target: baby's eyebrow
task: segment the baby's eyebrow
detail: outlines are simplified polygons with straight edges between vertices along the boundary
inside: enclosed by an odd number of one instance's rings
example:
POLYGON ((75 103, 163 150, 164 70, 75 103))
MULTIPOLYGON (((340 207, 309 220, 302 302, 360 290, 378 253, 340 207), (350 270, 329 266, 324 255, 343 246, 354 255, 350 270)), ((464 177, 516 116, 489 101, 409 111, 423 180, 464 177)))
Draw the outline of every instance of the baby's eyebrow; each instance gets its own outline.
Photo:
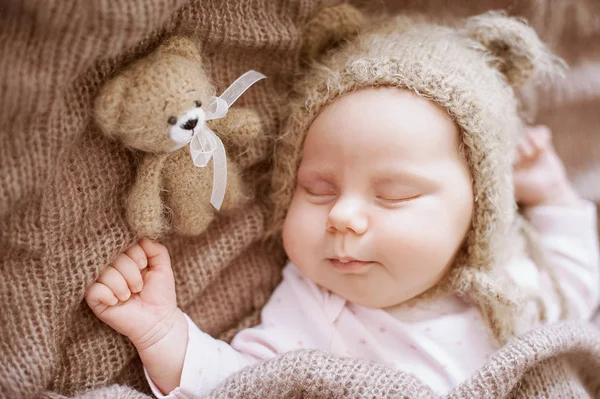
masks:
POLYGON ((320 166, 301 166, 298 170, 298 175, 302 174, 303 175, 309 175, 312 177, 323 178, 327 178, 327 177, 332 175, 332 173, 330 169, 326 167, 320 166))
POLYGON ((376 173, 373 179, 374 185, 382 185, 404 183, 416 183, 430 185, 436 184, 435 183, 434 179, 422 173, 406 169, 390 169, 392 170, 387 170, 376 173))

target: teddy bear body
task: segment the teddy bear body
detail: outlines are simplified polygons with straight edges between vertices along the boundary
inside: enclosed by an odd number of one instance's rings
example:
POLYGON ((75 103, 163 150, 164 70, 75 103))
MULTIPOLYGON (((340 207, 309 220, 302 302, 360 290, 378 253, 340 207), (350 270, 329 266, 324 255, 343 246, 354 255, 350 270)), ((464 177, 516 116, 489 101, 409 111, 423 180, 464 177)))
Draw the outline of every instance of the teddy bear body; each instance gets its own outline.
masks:
MULTIPOLYGON (((97 123, 105 134, 120 140, 128 147, 144 152, 138 167, 136 180, 127 199, 127 220, 138 236, 157 238, 170 230, 183 235, 197 235, 206 229, 217 213, 210 202, 213 184, 213 159, 204 167, 194 166, 188 143, 195 134, 202 134, 201 130, 206 128, 206 113, 216 93, 202 66, 202 59, 196 44, 188 38, 175 37, 169 39, 150 55, 131 64, 104 85, 96 99, 94 110, 97 123)), ((241 168, 230 160, 238 158, 245 160, 241 167, 248 167, 260 159, 249 159, 242 154, 259 154, 252 150, 255 141, 262 133, 262 123, 255 111, 247 108, 232 108, 224 118, 211 121, 210 126, 226 147, 228 169, 226 191, 221 210, 226 211, 240 206, 252 199, 249 190, 245 188, 240 175, 241 168)))
MULTIPOLYGON (((170 207, 172 214, 171 226, 176 232, 186 235, 196 235, 204 231, 214 218, 215 210, 210 203, 213 174, 213 165, 211 161, 206 167, 198 168, 193 163, 188 148, 185 147, 169 155, 164 165, 164 194, 165 202, 170 207)), ((227 179, 227 191, 221 207, 223 211, 234 209, 245 203, 250 196, 246 193, 236 164, 228 160, 227 165, 228 174, 227 179)))

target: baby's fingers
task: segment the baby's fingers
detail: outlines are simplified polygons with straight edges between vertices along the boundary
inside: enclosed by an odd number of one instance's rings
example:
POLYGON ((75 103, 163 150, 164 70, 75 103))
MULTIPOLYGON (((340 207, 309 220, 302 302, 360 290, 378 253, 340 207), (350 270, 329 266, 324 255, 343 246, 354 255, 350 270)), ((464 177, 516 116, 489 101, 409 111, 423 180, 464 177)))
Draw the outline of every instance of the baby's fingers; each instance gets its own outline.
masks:
POLYGON ((148 260, 146 254, 138 242, 134 244, 125 251, 125 254, 131 258, 137 265, 140 269, 144 269, 148 264, 148 260))
POLYGON ((85 299, 89 307, 95 312, 102 312, 105 308, 109 306, 113 306, 117 304, 118 300, 111 289, 104 285, 99 283, 95 283, 86 290, 85 299))
POLYGON ((156 272, 165 273, 172 275, 171 264, 169 253, 166 247, 159 243, 149 239, 143 237, 139 242, 147 257, 148 261, 149 269, 156 272))
POLYGON ((112 291, 120 301, 126 301, 131 296, 131 292, 125 279, 123 275, 116 269, 112 265, 103 271, 97 280, 97 282, 103 284, 112 290, 112 291))
POLYGON ((120 254, 113 263, 112 267, 116 269, 122 276, 125 280, 129 288, 133 293, 137 293, 141 291, 143 286, 143 281, 139 265, 128 255, 124 254, 120 254))

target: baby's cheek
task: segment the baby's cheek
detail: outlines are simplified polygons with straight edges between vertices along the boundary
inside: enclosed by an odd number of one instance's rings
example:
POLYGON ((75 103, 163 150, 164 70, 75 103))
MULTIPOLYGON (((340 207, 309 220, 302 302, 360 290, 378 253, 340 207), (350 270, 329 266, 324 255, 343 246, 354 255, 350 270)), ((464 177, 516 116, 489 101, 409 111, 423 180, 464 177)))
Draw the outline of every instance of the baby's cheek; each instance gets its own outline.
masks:
POLYGON ((389 260, 401 260, 401 264, 406 268, 421 267, 429 260, 435 258, 440 249, 440 244, 444 245, 442 237, 444 233, 439 230, 444 228, 435 221, 435 213, 428 211, 421 211, 415 208, 404 211, 399 211, 380 219, 380 228, 376 229, 377 237, 374 242, 380 252, 389 260))
POLYGON ((303 204, 302 201, 294 200, 289 209, 283 227, 283 240, 284 248, 288 256, 294 263, 298 263, 298 258, 304 258, 316 248, 318 237, 323 237, 324 225, 321 218, 315 210, 303 204))

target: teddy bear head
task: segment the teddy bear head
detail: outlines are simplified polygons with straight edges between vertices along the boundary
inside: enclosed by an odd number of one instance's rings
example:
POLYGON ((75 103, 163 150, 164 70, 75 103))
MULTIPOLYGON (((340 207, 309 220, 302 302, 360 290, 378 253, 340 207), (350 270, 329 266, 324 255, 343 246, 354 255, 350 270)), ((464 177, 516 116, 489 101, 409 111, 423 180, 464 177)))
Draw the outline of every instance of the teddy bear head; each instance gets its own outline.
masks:
POLYGON ((156 153, 171 151, 188 143, 194 132, 203 127, 206 119, 205 109, 214 93, 214 88, 203 69, 200 52, 196 44, 188 38, 175 37, 168 40, 150 55, 134 62, 102 86, 94 103, 94 114, 97 124, 106 135, 121 140, 126 146, 139 150, 156 153))

